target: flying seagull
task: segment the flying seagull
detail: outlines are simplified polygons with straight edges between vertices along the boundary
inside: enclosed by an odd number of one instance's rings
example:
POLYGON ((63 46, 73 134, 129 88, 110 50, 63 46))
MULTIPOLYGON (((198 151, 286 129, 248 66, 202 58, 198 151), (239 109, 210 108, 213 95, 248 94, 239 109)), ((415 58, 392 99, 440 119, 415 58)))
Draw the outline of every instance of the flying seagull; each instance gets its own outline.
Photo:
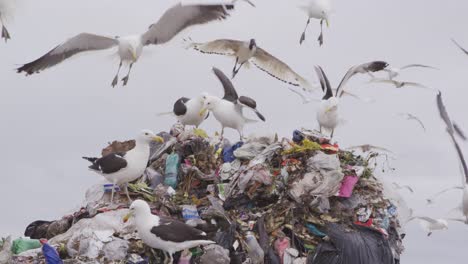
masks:
POLYGON ((394 153, 393 152, 385 148, 372 145, 368 144, 363 144, 365 145, 353 146, 346 148, 348 150, 354 150, 358 149, 362 151, 364 153, 372 151, 381 151, 390 153, 394 153))
POLYGON ((321 30, 320 34, 318 38, 319 45, 322 46, 323 44, 323 22, 325 21, 328 28, 329 25, 329 16, 332 10, 331 0, 309 0, 308 5, 299 6, 299 8, 306 12, 308 17, 305 28, 300 38, 300 44, 302 44, 305 39, 306 31, 311 19, 312 18, 320 20, 320 24, 321 30))
POLYGON ((11 38, 10 34, 5 25, 5 21, 9 8, 10 10, 8 1, 4 0, 0 0, 0 25, 2 26, 1 33, 1 39, 2 37, 5 41, 6 42, 11 38))
POLYGON ((443 219, 435 219, 428 217, 420 216, 422 217, 414 216, 416 217, 412 217, 406 222, 409 222, 415 219, 416 219, 420 220, 420 224, 423 229, 427 232, 427 236, 431 236, 432 232, 438 230, 447 230, 448 228, 448 224, 447 220, 443 219))
POLYGON ((199 96, 191 99, 184 97, 181 98, 176 101, 173 108, 173 113, 177 118, 179 122, 185 126, 190 125, 197 127, 205 120, 209 117, 209 112, 207 112, 203 115, 199 114, 202 109, 204 105, 204 101, 203 96, 199 96))
POLYGON ((375 78, 370 80, 371 83, 382 83, 391 84, 395 86, 396 88, 409 87, 416 87, 428 89, 432 90, 434 89, 425 86, 419 83, 413 82, 403 81, 399 81, 391 79, 385 79, 375 78))
POLYGON ((394 188, 398 190, 403 189, 407 189, 409 192, 414 193, 414 191, 410 186, 406 185, 404 185, 402 186, 395 182, 392 183, 392 184, 394 188))
POLYGON ((465 189, 461 186, 453 186, 455 187, 451 187, 438 192, 430 197, 426 199, 426 200, 428 204, 432 204, 434 203, 436 198, 445 193, 454 190, 461 190, 465 189))
POLYGON ((69 39, 56 47, 38 59, 24 65, 16 70, 18 73, 25 72, 27 76, 36 73, 56 65, 73 56, 81 52, 103 50, 118 47, 118 54, 120 58, 120 62, 117 73, 112 82, 113 88, 118 84, 119 73, 123 63, 129 64, 127 75, 122 79, 123 85, 127 84, 133 64, 138 61, 144 46, 151 45, 157 45, 167 43, 183 30, 194 25, 204 24, 212 21, 225 19, 230 14, 226 11, 235 8, 231 5, 225 6, 218 5, 208 6, 199 5, 187 6, 183 6, 179 3, 166 11, 162 16, 157 23, 151 25, 147 31, 143 34, 123 37, 116 37, 114 38, 86 33, 82 33, 69 39))
POLYGON ((325 73, 320 66, 316 66, 315 70, 321 85, 324 94, 317 113, 317 119, 320 129, 321 133, 323 128, 331 131, 330 137, 333 138, 334 130, 338 124, 339 120, 338 108, 339 104, 339 98, 345 94, 344 86, 352 77, 358 73, 366 73, 380 71, 389 65, 385 62, 381 61, 374 61, 372 62, 366 63, 354 66, 349 69, 336 89, 336 95, 333 94, 333 90, 325 73))
POLYGON ((454 135, 458 132, 454 128, 451 118, 449 116, 445 106, 442 99, 442 94, 440 91, 437 95, 437 104, 440 115, 447 127, 446 129, 453 143, 458 155, 461 166, 462 178, 462 184, 463 190, 462 201, 461 206, 457 207, 463 214, 466 219, 467 224, 468 222, 468 166, 466 160, 462 151, 454 135))
POLYGON ((391 80, 392 80, 400 75, 401 71, 412 68, 422 68, 438 70, 438 68, 426 65, 420 64, 408 64, 410 65, 406 65, 399 68, 395 67, 392 67, 391 65, 384 70, 385 71, 388 73, 388 79, 391 80))
POLYGON ((401 116, 407 120, 413 120, 419 123, 419 124, 425 132, 426 130, 426 129, 423 122, 417 117, 414 115, 410 113, 400 113, 397 115, 401 116))
POLYGON ((244 96, 239 97, 232 83, 226 75, 220 70, 216 68, 212 68, 214 73, 222 84, 224 89, 224 97, 222 98, 206 94, 203 95, 204 101, 204 105, 201 111, 199 112, 200 116, 204 116, 207 111, 211 111, 216 119, 220 122, 222 127, 221 136, 223 136, 225 127, 231 128, 237 130, 239 133, 241 141, 243 138, 243 128, 246 123, 256 122, 243 116, 243 109, 247 108, 255 112, 260 120, 265 121, 265 117, 257 110, 257 105, 254 99, 244 96))
POLYGON ((170 258, 170 263, 173 263, 173 254, 176 252, 203 245, 213 244, 214 242, 208 239, 206 233, 174 219, 157 216, 152 214, 148 203, 142 200, 136 200, 130 205, 129 212, 124 218, 124 222, 127 222, 129 218, 133 216, 135 219, 136 229, 139 236, 146 245, 152 248, 160 249, 169 254, 170 258))
POLYGON ((458 45, 458 41, 457 43, 453 38, 452 41, 462 52, 463 52, 467 55, 468 55, 468 51, 459 44, 458 45))
POLYGON ((243 41, 227 39, 220 39, 204 43, 190 43, 188 47, 205 54, 215 54, 235 57, 236 61, 232 73, 233 79, 245 63, 246 67, 252 62, 256 67, 275 78, 281 81, 291 85, 303 88, 304 90, 311 91, 314 87, 310 85, 308 81, 291 69, 287 64, 270 54, 262 48, 258 47, 254 39, 245 42, 243 41))
MULTIPOLYGON (((164 142, 163 138, 155 135, 152 131, 147 130, 143 130, 136 139, 134 148, 125 153, 114 153, 106 155, 100 158, 90 157, 82 157, 92 163, 89 167, 89 169, 105 177, 107 180, 115 185, 120 185, 125 184, 125 189, 127 197, 131 202, 128 192, 127 184, 139 178, 144 172, 147 166, 150 152, 150 141, 164 142)), ((111 197, 111 204, 113 203, 114 191, 113 187, 111 197)))
MULTIPOLYGON (((181 3, 183 6, 188 5, 224 5, 228 4, 230 5, 234 5, 240 0, 182 0, 181 3)), ((252 1, 248 0, 241 0, 247 3, 253 7, 255 7, 255 5, 252 1)))

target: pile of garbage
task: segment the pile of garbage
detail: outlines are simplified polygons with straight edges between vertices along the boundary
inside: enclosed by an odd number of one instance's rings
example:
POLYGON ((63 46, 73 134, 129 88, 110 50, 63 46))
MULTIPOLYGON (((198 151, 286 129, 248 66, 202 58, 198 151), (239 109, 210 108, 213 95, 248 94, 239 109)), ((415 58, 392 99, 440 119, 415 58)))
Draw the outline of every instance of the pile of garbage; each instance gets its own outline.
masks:
MULTIPOLYGON (((339 146, 317 132, 304 129, 294 131, 292 139, 274 137, 256 137, 232 144, 226 139, 208 137, 204 131, 197 129, 188 131, 176 126, 168 133, 159 133, 166 141, 152 145, 150 164, 141 179, 129 185, 131 199, 143 199, 149 203, 154 214, 170 217, 184 222, 206 232, 216 244, 192 249, 177 253, 174 257, 174 263, 252 263, 309 264, 374 263, 389 264, 398 263, 403 250, 402 239, 405 235, 401 232, 397 206, 383 196, 383 186, 373 175, 374 170, 367 159, 352 152, 340 150, 339 146)), ((110 206, 110 191, 114 188, 118 191, 120 187, 107 184, 93 186, 86 193, 86 198, 80 211, 56 221, 35 221, 26 228, 25 237, 16 240, 6 239, 0 244, 0 263, 43 263, 47 256, 37 239, 49 239, 48 244, 55 248, 57 255, 66 263, 163 263, 167 260, 161 251, 147 247, 139 238, 132 221, 123 224, 122 218, 128 211, 129 203, 124 193, 114 196, 114 204, 110 206)), ((130 142, 115 142, 104 149, 104 153, 126 151, 134 145, 130 142)))

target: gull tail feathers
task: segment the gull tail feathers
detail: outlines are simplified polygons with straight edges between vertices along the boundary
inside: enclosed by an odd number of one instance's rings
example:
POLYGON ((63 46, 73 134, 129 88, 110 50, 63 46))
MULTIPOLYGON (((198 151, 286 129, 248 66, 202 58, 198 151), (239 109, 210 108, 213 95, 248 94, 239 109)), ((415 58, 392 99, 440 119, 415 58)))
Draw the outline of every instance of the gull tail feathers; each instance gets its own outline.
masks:
POLYGON ((86 160, 87 160, 93 164, 88 167, 88 168, 92 170, 99 170, 99 165, 95 163, 98 159, 99 158, 93 157, 81 157, 86 160))
POLYGON ((175 114, 172 112, 162 112, 160 113, 155 114, 159 117, 164 116, 171 116, 175 114))

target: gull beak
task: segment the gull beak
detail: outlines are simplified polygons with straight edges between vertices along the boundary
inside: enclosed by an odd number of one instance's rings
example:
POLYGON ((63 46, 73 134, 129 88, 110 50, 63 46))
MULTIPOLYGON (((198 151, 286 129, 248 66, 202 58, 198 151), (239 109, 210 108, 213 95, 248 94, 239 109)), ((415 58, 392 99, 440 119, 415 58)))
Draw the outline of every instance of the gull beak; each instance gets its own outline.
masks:
POLYGON ((164 139, 163 138, 159 136, 155 136, 154 138, 153 136, 153 141, 161 143, 164 143, 164 139))
POLYGON ((205 115, 207 111, 207 110, 208 109, 204 108, 200 110, 199 114, 201 117, 205 115))
POLYGON ((325 109, 325 113, 327 113, 331 111, 331 107, 329 107, 325 109))
POLYGON ((326 19, 325 20, 327 27, 331 26, 330 25, 329 19, 328 18, 326 19))
POLYGON ((132 216, 131 212, 130 212, 123 217, 123 222, 126 223, 127 223, 131 216, 132 216))
POLYGON ((130 47, 129 50, 131 54, 134 61, 138 60, 137 59, 137 55, 135 49, 134 49, 130 47))

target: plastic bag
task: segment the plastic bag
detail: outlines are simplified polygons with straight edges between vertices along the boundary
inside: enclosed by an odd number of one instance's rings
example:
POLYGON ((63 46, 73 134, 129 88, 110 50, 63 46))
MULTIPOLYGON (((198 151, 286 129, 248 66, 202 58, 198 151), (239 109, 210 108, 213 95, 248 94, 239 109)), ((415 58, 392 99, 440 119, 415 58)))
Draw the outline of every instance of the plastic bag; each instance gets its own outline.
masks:
POLYGON ((201 256, 201 263, 206 264, 228 264, 230 263, 229 250, 226 249, 220 246, 215 244, 210 244, 212 245, 205 246, 204 249, 205 253, 201 256))
POLYGON ((0 264, 6 264, 10 263, 11 256, 12 256, 11 248, 12 244, 11 240, 11 236, 9 236, 5 239, 3 239, 3 244, 0 253, 0 264))
POLYGON ((170 186, 175 189, 177 186, 178 168, 179 170, 180 160, 179 156, 177 153, 173 153, 167 157, 166 162, 165 175, 164 184, 170 186))
POLYGON ((19 239, 15 239, 12 244, 11 250, 13 253, 14 254, 19 254, 28 250, 32 249, 36 249, 41 247, 41 244, 39 240, 35 239, 17 238, 19 239))
POLYGON ((126 257, 129 246, 129 242, 125 240, 117 238, 114 238, 111 242, 107 243, 103 248, 104 255, 107 260, 116 261, 120 260, 124 260, 126 257))
POLYGON ((42 241, 42 252, 45 258, 46 264, 63 264, 63 262, 59 256, 57 250, 46 242, 47 241, 42 241))

